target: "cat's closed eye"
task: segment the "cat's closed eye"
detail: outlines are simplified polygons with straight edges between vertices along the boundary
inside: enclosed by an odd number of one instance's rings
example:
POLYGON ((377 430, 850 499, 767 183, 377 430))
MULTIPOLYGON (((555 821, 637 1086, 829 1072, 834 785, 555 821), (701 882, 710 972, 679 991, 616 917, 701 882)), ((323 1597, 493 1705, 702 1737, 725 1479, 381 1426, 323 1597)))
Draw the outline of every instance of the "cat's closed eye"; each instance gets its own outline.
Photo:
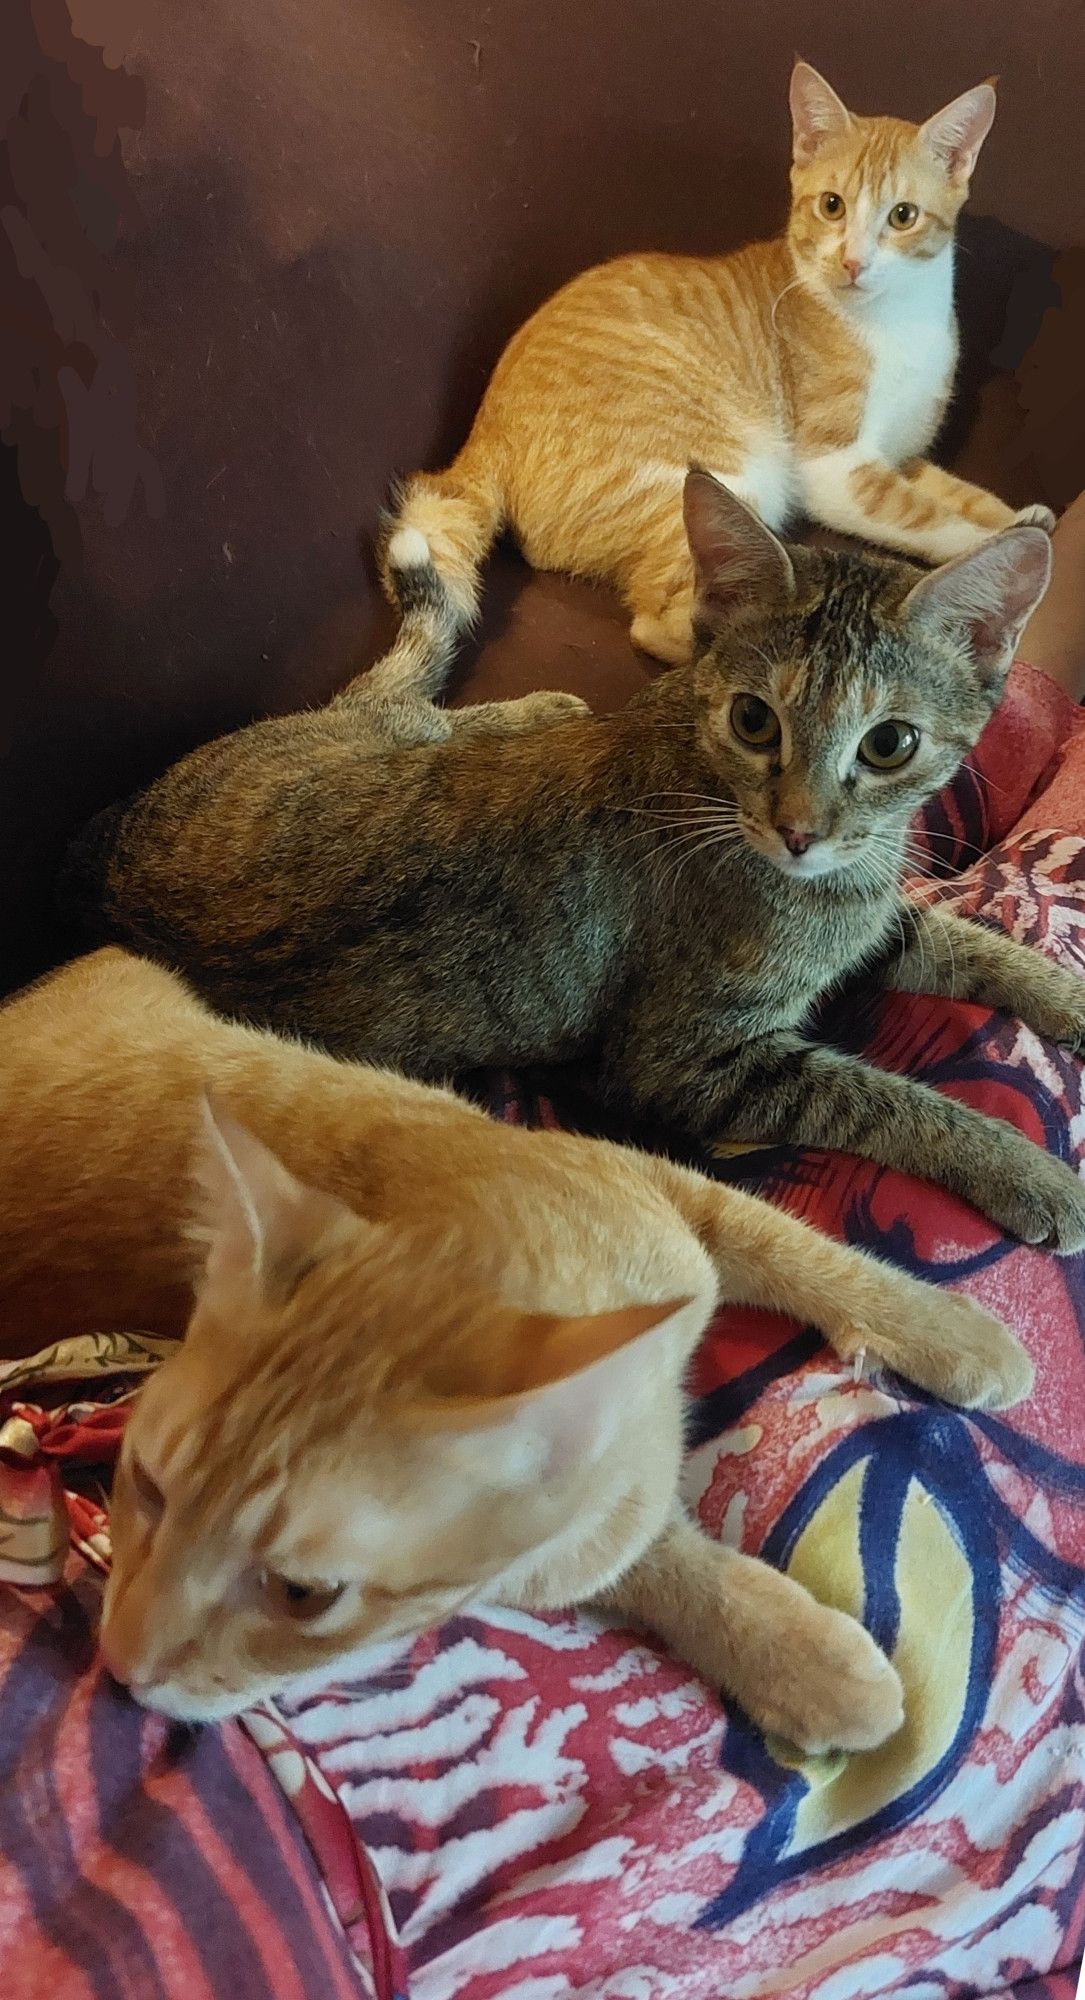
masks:
POLYGON ((345 1582, 331 1585, 301 1583, 266 1569, 260 1575, 260 1589, 266 1606, 299 1622, 315 1619, 329 1610, 340 1600, 348 1586, 345 1582))

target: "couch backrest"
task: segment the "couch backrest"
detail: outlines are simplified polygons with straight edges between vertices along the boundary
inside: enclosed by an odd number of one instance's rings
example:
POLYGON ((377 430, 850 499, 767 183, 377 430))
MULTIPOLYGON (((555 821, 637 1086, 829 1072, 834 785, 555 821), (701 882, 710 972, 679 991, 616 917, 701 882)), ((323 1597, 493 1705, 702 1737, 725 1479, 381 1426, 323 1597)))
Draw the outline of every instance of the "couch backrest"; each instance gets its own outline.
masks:
MULTIPOLYGON (((50 948, 36 912, 60 840, 88 809, 147 778, 182 747, 251 716, 327 693, 352 646, 364 657, 384 628, 359 548, 371 537, 391 473, 444 459, 461 438, 501 343, 530 308, 573 270, 630 246, 717 250, 776 229, 785 215, 788 155, 787 76, 796 48, 818 64, 855 108, 921 116, 987 73, 1002 72, 1000 114, 977 175, 975 224, 962 265, 969 357, 981 369, 1002 337, 1015 276, 1035 263, 1036 246, 1085 238, 1079 116, 1085 93, 1085 55, 1076 8, 1025 10, 1006 0, 977 9, 922 0, 894 17, 861 1, 742 6, 711 0, 194 0, 142 0, 127 59, 148 81, 147 122, 126 149, 144 225, 117 253, 133 297, 129 343, 142 437, 161 474, 165 511, 151 519, 139 495, 122 521, 107 523, 93 498, 79 508, 86 567, 63 573, 52 600, 59 630, 51 658, 24 703, 6 787, 7 844, 20 877, 8 963, 25 971, 50 948), (306 647, 306 634, 334 606, 331 645, 306 647)), ((83 33, 111 11, 104 0, 84 0, 83 33)))

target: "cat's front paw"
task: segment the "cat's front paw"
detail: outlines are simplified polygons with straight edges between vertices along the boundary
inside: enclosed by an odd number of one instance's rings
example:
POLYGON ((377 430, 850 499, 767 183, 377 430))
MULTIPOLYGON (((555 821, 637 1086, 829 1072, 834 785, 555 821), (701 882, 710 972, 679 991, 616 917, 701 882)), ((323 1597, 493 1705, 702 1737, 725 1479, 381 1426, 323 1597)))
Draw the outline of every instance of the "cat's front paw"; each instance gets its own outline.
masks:
POLYGON ((916 1385, 947 1402, 963 1408, 1003 1409, 1027 1398, 1035 1381, 1033 1363, 1018 1338, 1001 1322, 967 1296, 907 1280, 907 1293, 892 1329, 881 1323, 866 1336, 867 1352, 916 1385))
POLYGON ((877 1748, 903 1725, 903 1694, 900 1679, 891 1662, 856 1619, 809 1599, 781 1640, 779 1655, 757 1691, 747 1696, 744 1707, 766 1734, 782 1737, 810 1755, 836 1750, 859 1751, 877 1748))
POLYGON ((1068 1005, 1052 1013, 1039 1030, 1049 1039, 1078 1057, 1085 1057, 1085 982, 1080 982, 1075 978, 1072 985, 1080 990, 1071 993, 1068 1005))
POLYGON ((539 724, 583 717, 591 714, 590 705, 583 699, 569 692, 543 690, 522 698, 521 705, 526 716, 531 716, 539 724))
POLYGON ((1024 1141, 1030 1158, 1017 1157, 1009 1174, 994 1167, 981 1207, 1003 1231, 1026 1243, 1050 1249, 1061 1255, 1070 1255, 1085 1249, 1085 1186, 1071 1167, 1024 1141))
POLYGON ((1051 509, 1041 504, 1033 504, 1017 511, 1014 518, 1017 525, 1035 525, 1041 527, 1048 533, 1052 533, 1056 525, 1056 516, 1051 509))

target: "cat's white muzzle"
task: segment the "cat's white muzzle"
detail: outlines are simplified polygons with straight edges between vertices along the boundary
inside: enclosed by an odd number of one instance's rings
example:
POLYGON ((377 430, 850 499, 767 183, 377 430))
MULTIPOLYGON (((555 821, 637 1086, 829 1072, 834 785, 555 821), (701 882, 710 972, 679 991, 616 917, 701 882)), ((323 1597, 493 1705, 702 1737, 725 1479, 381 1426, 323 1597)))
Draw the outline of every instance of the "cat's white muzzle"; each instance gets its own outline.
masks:
POLYGON ((836 871, 847 864, 849 857, 842 856, 834 840, 830 837, 816 840, 806 851, 796 855, 789 850, 780 834, 774 828, 766 828, 742 822, 742 831, 750 846, 774 864, 783 874, 799 879, 814 879, 836 871))

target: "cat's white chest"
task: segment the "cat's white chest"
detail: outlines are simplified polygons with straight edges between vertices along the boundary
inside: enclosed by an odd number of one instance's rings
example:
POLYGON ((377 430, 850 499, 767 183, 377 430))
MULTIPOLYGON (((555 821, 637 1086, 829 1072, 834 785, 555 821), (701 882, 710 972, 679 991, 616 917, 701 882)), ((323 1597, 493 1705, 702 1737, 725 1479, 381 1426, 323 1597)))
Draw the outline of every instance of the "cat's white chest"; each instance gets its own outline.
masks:
POLYGON ((869 454, 895 464, 926 453, 937 429, 956 363, 956 331, 952 305, 952 268, 948 259, 934 260, 913 294, 906 299, 890 293, 875 302, 856 329, 869 355, 871 364, 860 441, 869 454))

